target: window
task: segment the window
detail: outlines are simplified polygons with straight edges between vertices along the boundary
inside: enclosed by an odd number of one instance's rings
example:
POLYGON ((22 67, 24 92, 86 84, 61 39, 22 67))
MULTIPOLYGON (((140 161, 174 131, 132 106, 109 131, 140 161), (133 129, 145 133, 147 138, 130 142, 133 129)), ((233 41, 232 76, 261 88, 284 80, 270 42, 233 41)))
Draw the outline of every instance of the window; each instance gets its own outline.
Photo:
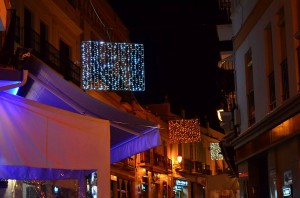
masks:
POLYGON ((284 12, 283 7, 277 14, 277 27, 279 35, 279 52, 280 52, 279 56, 280 60, 279 58, 281 73, 281 84, 282 100, 284 101, 289 98, 289 89, 288 70, 287 54, 286 41, 286 36, 285 23, 284 12))
POLYGON ((40 50, 41 56, 46 58, 48 60, 49 49, 48 36, 49 35, 48 32, 48 28, 46 24, 42 22, 40 24, 40 50))
POLYGON ((32 15, 30 11, 31 10, 29 10, 25 8, 24 11, 24 46, 25 48, 29 48, 33 45, 31 45, 32 35, 32 15))
POLYGON ((255 123, 255 111, 254 94, 253 75, 253 70, 252 57, 252 53, 249 49, 245 56, 245 62, 246 70, 245 68, 246 74, 246 82, 247 94, 248 112, 248 125, 250 126, 255 123))
POLYGON ((267 81, 268 86, 269 102, 269 111, 273 110, 276 106, 276 102, 275 85, 274 68, 273 53, 272 34, 271 25, 269 24, 265 29, 265 41, 266 59, 266 67, 268 82, 267 81))
POLYGON ((70 80, 71 74, 71 66, 69 58, 70 56, 70 48, 66 43, 61 40, 60 41, 60 67, 63 74, 66 80, 70 80))

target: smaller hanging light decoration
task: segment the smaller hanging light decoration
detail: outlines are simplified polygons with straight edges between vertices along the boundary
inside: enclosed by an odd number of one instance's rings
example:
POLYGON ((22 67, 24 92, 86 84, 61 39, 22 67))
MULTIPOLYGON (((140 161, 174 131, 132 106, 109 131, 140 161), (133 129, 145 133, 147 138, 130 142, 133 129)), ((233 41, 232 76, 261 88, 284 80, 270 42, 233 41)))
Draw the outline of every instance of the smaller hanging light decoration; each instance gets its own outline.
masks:
POLYGON ((196 142, 200 142, 201 138, 200 137, 200 123, 198 119, 182 119, 180 120, 171 120, 167 123, 169 123, 169 135, 170 143, 185 143, 196 142))
POLYGON ((221 149, 219 145, 219 143, 210 143, 210 147, 211 159, 214 160, 223 160, 223 155, 221 153, 221 149))
POLYGON ((122 91, 145 91, 144 59, 144 48, 143 44, 119 43, 96 41, 83 41, 81 46, 82 56, 82 88, 86 90, 99 90, 122 91))

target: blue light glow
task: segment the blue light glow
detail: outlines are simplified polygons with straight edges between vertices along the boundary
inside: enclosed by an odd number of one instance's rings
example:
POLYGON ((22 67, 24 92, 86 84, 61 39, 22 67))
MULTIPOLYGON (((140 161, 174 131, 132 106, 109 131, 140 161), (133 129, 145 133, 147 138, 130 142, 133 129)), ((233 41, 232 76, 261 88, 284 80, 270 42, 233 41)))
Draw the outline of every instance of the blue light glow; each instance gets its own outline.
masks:
MULTIPOLYGON (((1 87, 14 84, 20 83, 20 81, 14 81, 0 80, 0 87, 1 87)), ((16 95, 19 89, 19 87, 17 87, 15 88, 10 89, 4 91, 13 95, 16 95)))
POLYGON ((53 190, 55 194, 57 194, 59 190, 60 189, 56 186, 54 186, 53 190))

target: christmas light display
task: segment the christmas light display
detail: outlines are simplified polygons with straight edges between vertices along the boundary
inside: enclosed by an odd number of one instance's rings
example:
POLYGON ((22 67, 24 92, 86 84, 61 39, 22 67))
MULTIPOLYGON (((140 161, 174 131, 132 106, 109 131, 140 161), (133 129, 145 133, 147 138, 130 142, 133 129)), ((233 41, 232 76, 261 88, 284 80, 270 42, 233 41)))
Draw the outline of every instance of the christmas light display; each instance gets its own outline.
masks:
POLYGON ((210 143, 210 147, 211 159, 214 160, 223 160, 223 155, 221 154, 221 150, 219 144, 220 143, 210 143))
POLYGON ((94 41, 83 41, 81 46, 82 54, 82 88, 86 90, 101 90, 124 91, 145 91, 144 59, 144 48, 142 44, 118 43, 94 41))
POLYGON ((180 120, 172 120, 168 122, 169 124, 169 133, 170 143, 185 143, 196 142, 200 142, 201 138, 200 137, 200 123, 198 119, 182 119, 180 120))

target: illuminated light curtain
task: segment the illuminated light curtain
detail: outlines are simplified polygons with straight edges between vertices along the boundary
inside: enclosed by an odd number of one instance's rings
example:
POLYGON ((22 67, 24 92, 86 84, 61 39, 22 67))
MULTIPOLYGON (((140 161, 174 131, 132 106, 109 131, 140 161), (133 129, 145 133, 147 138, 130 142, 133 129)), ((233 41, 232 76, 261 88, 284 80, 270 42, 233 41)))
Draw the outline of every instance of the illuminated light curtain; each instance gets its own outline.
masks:
POLYGON ((211 159, 214 160, 223 160, 223 155, 221 153, 221 149, 219 145, 219 143, 210 143, 210 147, 211 159))
POLYGON ((196 142, 200 142, 201 138, 200 137, 200 123, 198 119, 182 119, 180 120, 172 120, 168 122, 169 124, 169 135, 170 143, 185 143, 196 142))
POLYGON ((145 91, 144 59, 144 48, 143 44, 119 43, 92 41, 83 41, 81 46, 82 56, 82 88, 86 90, 100 90, 123 91, 145 91))

